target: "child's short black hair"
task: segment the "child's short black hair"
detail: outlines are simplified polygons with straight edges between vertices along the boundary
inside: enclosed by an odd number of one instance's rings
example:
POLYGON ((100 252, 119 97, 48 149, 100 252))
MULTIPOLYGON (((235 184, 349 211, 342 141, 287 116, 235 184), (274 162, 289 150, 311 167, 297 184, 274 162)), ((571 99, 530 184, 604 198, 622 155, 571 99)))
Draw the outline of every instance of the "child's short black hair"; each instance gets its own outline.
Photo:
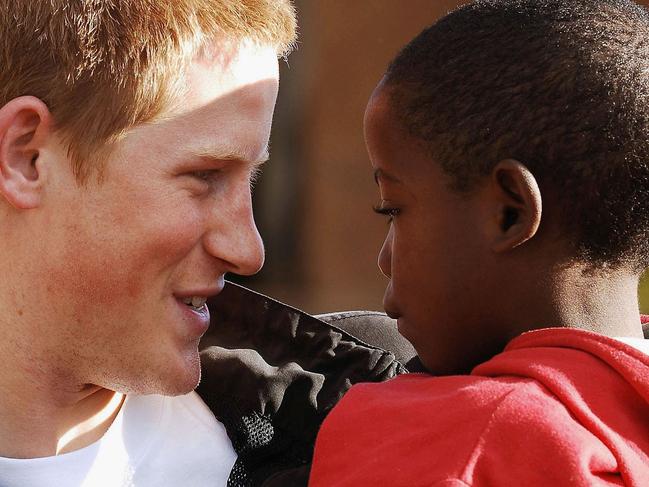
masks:
POLYGON ((513 158, 525 164, 538 180, 543 196, 559 209, 561 231, 575 246, 577 257, 600 267, 630 265, 639 270, 649 265, 649 13, 630 0, 479 0, 457 9, 412 40, 390 65, 384 81, 395 110, 408 131, 425 142, 432 158, 443 166, 458 191, 468 191, 502 159, 513 158))

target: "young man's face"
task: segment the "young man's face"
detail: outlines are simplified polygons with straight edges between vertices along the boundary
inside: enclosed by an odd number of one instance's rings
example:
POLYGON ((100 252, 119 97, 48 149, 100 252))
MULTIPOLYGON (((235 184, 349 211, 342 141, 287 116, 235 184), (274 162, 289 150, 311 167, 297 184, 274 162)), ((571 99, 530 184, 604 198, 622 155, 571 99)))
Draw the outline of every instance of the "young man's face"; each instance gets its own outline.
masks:
POLYGON ((388 95, 379 87, 370 101, 365 116, 365 134, 367 147, 380 191, 379 211, 393 216, 379 259, 379 266, 389 280, 384 299, 384 306, 388 314, 398 319, 399 330, 415 347, 424 364, 434 373, 450 373, 467 372, 490 346, 492 330, 480 327, 481 314, 488 307, 489 250, 480 234, 480 220, 486 217, 475 199, 470 196, 457 194, 448 188, 448 180, 442 170, 431 158, 418 140, 408 135, 396 120, 390 108, 388 95))
POLYGON ((221 290, 225 273, 253 274, 264 264, 263 246, 251 213, 250 178, 256 166, 265 159, 278 85, 278 67, 275 49, 241 44, 230 59, 197 58, 191 63, 184 82, 187 90, 163 120, 134 128, 119 144, 106 167, 102 183, 78 188, 64 153, 59 154, 57 169, 49 172, 52 183, 46 196, 48 232, 41 245, 40 263, 43 293, 38 306, 47 311, 49 324, 57 329, 46 331, 56 336, 52 352, 58 368, 78 374, 80 380, 126 392, 180 394, 195 388, 200 374, 197 346, 210 321, 203 300, 221 290))

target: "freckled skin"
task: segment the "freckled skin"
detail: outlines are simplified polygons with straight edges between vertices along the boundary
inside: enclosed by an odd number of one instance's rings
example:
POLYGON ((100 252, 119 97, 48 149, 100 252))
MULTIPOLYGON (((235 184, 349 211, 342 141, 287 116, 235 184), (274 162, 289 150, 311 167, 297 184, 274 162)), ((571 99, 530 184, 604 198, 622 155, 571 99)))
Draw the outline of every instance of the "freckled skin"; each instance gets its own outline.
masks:
MULTIPOLYGON (((15 333, 17 362, 23 364, 23 373, 62 388, 76 389, 90 383, 119 392, 182 394, 196 387, 200 374, 197 346, 199 338, 187 325, 185 312, 174 293, 219 287, 226 272, 252 274, 263 264, 263 246, 253 220, 249 180, 253 162, 262 157, 267 147, 278 83, 276 51, 272 48, 242 43, 224 66, 221 59, 194 59, 182 84, 188 89, 163 120, 133 128, 117 145, 106 166, 101 183, 93 178, 84 186, 78 186, 62 143, 55 135, 40 154, 46 185, 40 208, 11 216, 8 226, 15 224, 15 241, 7 243, 13 253, 11 261, 0 262, 0 271, 11 271, 15 279, 10 287, 26 297, 4 307, 21 310, 23 327, 15 333), (194 155, 199 148, 217 152, 225 146, 242 160, 224 162, 208 185, 192 173, 214 169, 194 155)), ((6 321, 0 328, 13 329, 6 321)))

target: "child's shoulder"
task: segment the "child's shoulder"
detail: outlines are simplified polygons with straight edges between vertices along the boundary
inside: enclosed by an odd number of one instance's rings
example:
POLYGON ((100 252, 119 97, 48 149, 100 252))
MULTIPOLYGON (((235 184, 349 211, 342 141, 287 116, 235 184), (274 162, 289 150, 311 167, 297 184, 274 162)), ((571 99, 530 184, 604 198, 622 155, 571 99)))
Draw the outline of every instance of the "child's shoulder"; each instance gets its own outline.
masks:
MULTIPOLYGON (((596 471, 618 475, 622 464, 638 475, 649 475, 648 458, 642 451, 649 451, 649 428, 646 424, 648 385, 642 378, 649 370, 649 359, 639 351, 618 341, 581 330, 548 330, 528 333, 513 341, 504 352, 474 370, 473 375, 438 377, 422 374, 407 374, 380 384, 360 384, 353 387, 325 421, 316 445, 316 454, 327 459, 327 467, 349 476, 350 482, 317 485, 371 485, 364 480, 375 479, 378 485, 433 485, 441 480, 457 479, 470 485, 511 485, 514 479, 527 485, 564 485, 568 481, 589 486, 596 471), (629 448, 621 438, 632 439, 639 448, 629 448)), ((316 467, 317 475, 328 475, 316 467)))
POLYGON ((374 423, 380 414, 382 422, 394 422, 394 427, 400 429, 419 428, 423 435, 444 436, 445 431, 458 435, 456 428, 459 424, 468 436, 480 436, 484 430, 503 420, 501 415, 515 413, 519 421, 531 413, 530 419, 536 419, 533 411, 546 414, 561 402, 539 382, 529 377, 505 376, 501 377, 465 376, 453 376, 437 377, 419 373, 403 375, 389 381, 377 384, 360 384, 352 388, 337 408, 347 417, 357 411, 360 417, 366 417, 374 423), (420 427, 423 423, 428 426, 435 424, 436 431, 424 433, 420 427))
POLYGON ((324 481, 313 485, 433 485, 444 480, 456 480, 470 484, 475 481, 476 470, 509 468, 521 449, 527 449, 525 456, 534 455, 540 458, 561 430, 570 437, 576 437, 570 432, 575 426, 569 412, 537 382, 528 378, 491 378, 471 376, 434 377, 423 374, 407 374, 382 384, 363 384, 353 387, 325 421, 316 445, 316 455, 325 459, 327 472, 317 469, 315 475, 324 481))

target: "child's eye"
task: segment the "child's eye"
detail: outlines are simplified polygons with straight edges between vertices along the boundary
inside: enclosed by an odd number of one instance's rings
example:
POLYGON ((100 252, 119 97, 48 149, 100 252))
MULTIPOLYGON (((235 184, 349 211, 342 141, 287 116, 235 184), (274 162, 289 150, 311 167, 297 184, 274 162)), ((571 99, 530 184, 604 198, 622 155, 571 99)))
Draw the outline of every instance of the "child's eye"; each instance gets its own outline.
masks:
POLYGON ((390 207, 379 205, 373 207, 374 212, 378 214, 383 215, 388 217, 388 224, 392 223, 393 219, 400 213, 400 209, 394 207, 390 207))

